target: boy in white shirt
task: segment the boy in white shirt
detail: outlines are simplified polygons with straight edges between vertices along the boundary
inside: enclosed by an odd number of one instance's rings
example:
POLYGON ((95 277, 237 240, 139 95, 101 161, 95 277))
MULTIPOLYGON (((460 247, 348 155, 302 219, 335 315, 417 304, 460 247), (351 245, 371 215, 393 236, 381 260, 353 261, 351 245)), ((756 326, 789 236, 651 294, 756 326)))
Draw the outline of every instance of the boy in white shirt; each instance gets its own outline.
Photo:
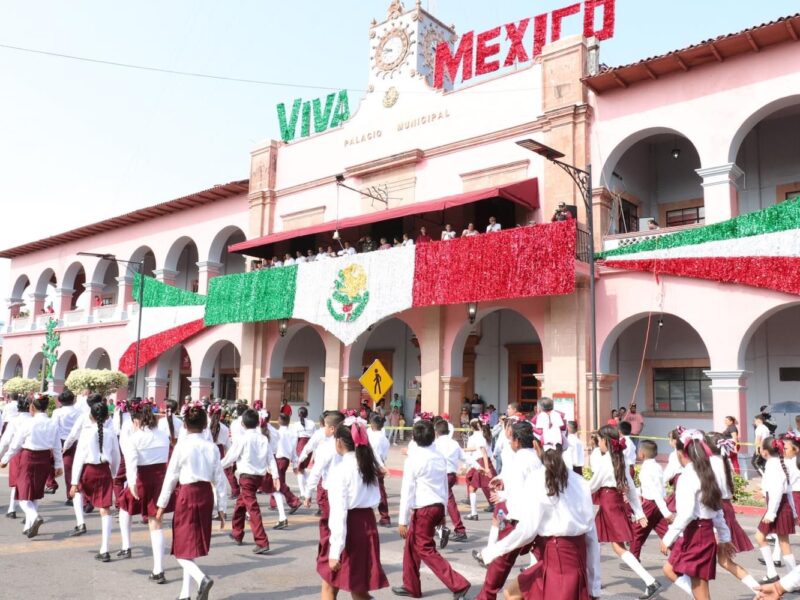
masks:
POLYGON ((631 478, 633 480, 635 473, 635 466, 637 458, 637 453, 636 448, 631 437, 630 437, 632 429, 631 424, 627 421, 623 421, 619 423, 618 428, 620 436, 625 442, 626 446, 623 452, 625 463, 629 470, 631 478))
POLYGON ((452 536, 445 534, 447 527, 442 526, 442 540, 439 545, 443 548, 446 544, 444 537, 460 542, 467 541, 466 530, 460 515, 452 489, 457 482, 457 476, 461 462, 475 467, 475 461, 465 453, 461 447, 449 434, 449 422, 442 420, 435 424, 436 439, 433 445, 438 452, 444 456, 447 463, 448 499, 447 510, 455 530, 452 536))
POLYGON ((374 412, 370 419, 370 427, 367 431, 369 442, 375 456, 381 468, 381 472, 378 476, 380 495, 380 501, 378 505, 378 509, 380 516, 379 525, 383 527, 391 527, 391 522, 384 480, 387 473, 386 464, 390 447, 388 439, 382 430, 385 422, 385 418, 374 412))
POLYGON ((643 512, 647 520, 647 525, 643 528, 637 521, 632 524, 634 537, 630 545, 630 552, 639 560, 641 549, 651 531, 655 530, 659 538, 663 539, 674 516, 667 506, 665 495, 663 469, 656 460, 658 452, 657 444, 651 440, 643 440, 639 442, 638 457, 642 462, 639 477, 641 488, 640 493, 643 512))
POLYGON ((568 433, 567 438, 568 448, 564 455, 565 460, 576 474, 583 476, 584 456, 584 446, 577 433, 577 423, 574 421, 568 421, 567 426, 568 433))
POLYGON ((279 476, 279 491, 284 497, 290 508, 289 514, 293 514, 298 510, 301 505, 301 500, 293 494, 286 482, 286 474, 290 464, 295 471, 297 467, 296 442, 296 438, 288 426, 290 419, 290 415, 279 414, 279 428, 277 431, 277 449, 275 453, 276 462, 279 476))

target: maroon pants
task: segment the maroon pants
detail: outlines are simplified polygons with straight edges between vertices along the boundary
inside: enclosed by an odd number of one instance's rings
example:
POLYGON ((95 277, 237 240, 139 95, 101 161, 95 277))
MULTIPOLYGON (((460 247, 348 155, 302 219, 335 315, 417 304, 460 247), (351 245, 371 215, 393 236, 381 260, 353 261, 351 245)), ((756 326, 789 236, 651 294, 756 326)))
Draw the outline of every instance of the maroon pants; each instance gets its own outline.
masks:
POLYGON ((448 493, 449 493, 447 510, 450 518, 453 524, 455 533, 459 534, 467 532, 460 516, 460 514, 453 492, 453 488, 457 482, 457 473, 448 473, 448 493))
POLYGON ((385 488, 384 477, 383 475, 379 475, 379 479, 380 501, 378 505, 378 509, 380 516, 380 524, 389 524, 391 521, 388 504, 388 500, 385 488))
MULTIPOLYGON (((278 458, 276 461, 279 474, 279 481, 280 485, 279 490, 284 496, 289 506, 293 508, 299 506, 301 502, 299 498, 293 494, 286 482, 286 474, 290 464, 290 460, 287 458, 278 458)), ((275 501, 271 498, 271 504, 275 501)))
POLYGON ((257 497, 257 491, 263 480, 263 476, 242 474, 239 482, 240 492, 235 505, 232 520, 232 536, 241 541, 244 536, 245 515, 249 513, 250 526, 255 543, 261 548, 269 545, 268 537, 263 525, 261 512, 257 497))
MULTIPOLYGON (((475 600, 495 600, 497 596, 502 590, 515 563, 519 555, 528 553, 532 550, 529 544, 528 546, 514 550, 493 560, 488 566, 482 589, 475 600)), ((515 522, 506 521, 506 526, 503 530, 499 532, 498 541, 503 539, 509 535, 515 528, 515 522)))
POLYGON ((235 471, 236 469, 235 464, 230 467, 224 470, 225 475, 231 488, 231 496, 236 497, 240 496, 241 490, 240 485, 236 478, 235 471))
POLYGON ((403 586, 413 597, 418 598, 422 596, 420 577, 420 563, 424 562, 444 585, 453 593, 466 589, 470 584, 463 576, 453 570, 450 564, 438 553, 434 539, 435 528, 443 523, 445 512, 443 504, 436 504, 414 510, 412 514, 405 543, 403 561, 403 586))
POLYGON ((643 546, 650 533, 655 530, 660 539, 667 533, 668 523, 654 501, 643 499, 642 504, 643 511, 647 520, 647 525, 642 528, 636 520, 632 525, 633 533, 633 539, 630 545, 630 551, 638 560, 643 546))
MULTIPOLYGON (((740 466, 738 458, 738 452, 731 452, 729 456, 733 470, 738 476, 740 473, 740 466)), ((737 447, 738 449, 738 444, 737 447)))

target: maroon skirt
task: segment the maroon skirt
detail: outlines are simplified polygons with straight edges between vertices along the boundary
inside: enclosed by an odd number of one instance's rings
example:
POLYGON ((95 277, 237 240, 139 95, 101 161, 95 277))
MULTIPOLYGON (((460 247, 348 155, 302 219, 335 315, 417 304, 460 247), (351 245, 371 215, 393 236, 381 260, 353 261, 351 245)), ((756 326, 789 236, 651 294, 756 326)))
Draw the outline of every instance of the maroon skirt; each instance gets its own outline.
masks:
POLYGON ((595 519, 598 541, 602 543, 609 542, 622 543, 631 542, 633 538, 632 524, 629 517, 630 512, 626 508, 626 504, 621 493, 616 488, 604 487, 596 492, 593 499, 599 507, 595 519))
MULTIPOLYGON (((758 526, 758 531, 765 535, 772 534, 782 536, 795 534, 795 520, 792 509, 788 501, 787 495, 785 493, 781 499, 775 520, 768 524, 763 521, 763 517, 758 526)), ((769 502, 769 494, 766 494, 766 501, 769 502)))
POLYGON ((678 481, 680 477, 680 472, 671 479, 669 483, 672 487, 672 492, 666 496, 665 500, 668 508, 672 513, 676 513, 676 504, 675 491, 678 481))
MULTIPOLYGON (((301 455, 305 447, 308 443, 310 439, 309 437, 298 437, 296 445, 296 453, 298 457, 301 455)), ((313 453, 310 453, 298 466, 298 470, 305 470, 309 466, 313 453)))
MULTIPOLYGON (((466 474, 466 481, 467 485, 474 489, 489 489, 489 482, 496 476, 496 472, 490 460, 489 466, 490 476, 488 476, 481 470, 472 467, 466 474)), ((483 468, 485 468, 485 460, 481 458, 476 462, 483 468)))
MULTIPOLYGON (((162 488, 167 468, 167 462, 148 465, 138 466, 136 486, 139 500, 134 498, 128 486, 121 501, 121 508, 132 515, 140 513, 143 518, 155 517, 158 509, 156 504, 162 488)), ((164 512, 169 513, 174 511, 175 494, 174 491, 164 512)))
POLYGON ((347 514, 347 534, 344 548, 339 559, 342 568, 335 572, 330 570, 328 552, 317 557, 317 571, 324 580, 337 589, 359 594, 365 594, 371 591, 388 587, 389 582, 382 568, 380 557, 380 541, 373 509, 369 508, 350 509, 347 514))
POLYGON ((102 463, 100 464, 85 464, 80 475, 78 483, 78 489, 84 497, 84 501, 89 501, 94 507, 107 509, 111 507, 112 503, 112 495, 113 483, 111 475, 111 469, 109 463, 102 463))
POLYGON ((712 521, 708 519, 695 519, 685 528, 682 535, 673 544, 668 561, 677 575, 683 575, 708 581, 715 579, 717 559, 717 545, 712 521))
POLYGON ((32 501, 41 500, 44 496, 45 485, 51 470, 52 450, 35 450, 21 449, 15 486, 17 488, 16 499, 32 501))
POLYGON ((538 537, 533 547, 539 562, 525 570, 518 576, 518 583, 524 600, 590 600, 587 572, 585 535, 572 537, 538 537))
POLYGON ((18 453, 11 458, 9 462, 9 471, 8 482, 9 488, 15 488, 17 484, 18 475, 19 469, 19 464, 21 455, 18 453))
POLYGON ((737 520, 733 506, 730 498, 723 500, 723 515, 726 523, 731 533, 731 541, 737 552, 745 552, 753 550, 754 548, 749 538, 737 520))
POLYGON ((214 505, 214 494, 210 483, 204 481, 181 485, 176 493, 175 508, 172 523, 172 531, 173 535, 171 552, 176 558, 185 559, 193 559, 208 555, 210 545, 214 505))

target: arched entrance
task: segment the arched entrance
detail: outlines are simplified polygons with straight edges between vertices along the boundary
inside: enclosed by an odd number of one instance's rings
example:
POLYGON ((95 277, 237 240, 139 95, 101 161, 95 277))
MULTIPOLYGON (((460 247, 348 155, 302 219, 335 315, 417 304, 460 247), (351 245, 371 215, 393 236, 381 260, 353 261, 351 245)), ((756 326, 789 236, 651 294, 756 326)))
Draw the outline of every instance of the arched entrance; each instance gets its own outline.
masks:
POLYGON ((167 255, 165 263, 165 269, 170 275, 175 272, 173 285, 179 288, 190 291, 197 292, 199 284, 198 251, 197 246, 191 238, 187 237, 182 237, 174 242, 167 255))
POLYGON ((226 275, 245 272, 246 268, 246 260, 243 254, 231 254, 227 251, 229 246, 247 240, 244 233, 238 226, 229 226, 220 231, 215 237, 209 249, 208 258, 209 262, 219 264, 219 275, 226 275))
POLYGON ((78 361, 74 352, 67 350, 60 354, 55 365, 52 369, 52 375, 54 380, 63 383, 72 371, 78 368, 78 361))
MULTIPOLYGON (((299 322, 291 325, 283 338, 278 341, 272 353, 269 372, 274 385, 281 385, 282 391, 272 390, 273 394, 280 393, 281 398, 285 398, 293 405, 295 410, 302 405, 307 406, 311 417, 316 418, 323 410, 324 387, 323 380, 325 375, 326 355, 325 347, 321 336, 313 326, 299 322)), ((339 382, 332 382, 336 386, 339 382)))
POLYGON ((104 348, 97 348, 91 352, 86 361, 86 368, 93 369, 101 369, 111 370, 111 363, 110 358, 107 352, 104 348))
POLYGON ((7 359, 3 372, 3 381, 16 377, 21 377, 23 373, 23 367, 21 359, 18 355, 14 354, 7 359))
POLYGON ((43 365, 44 358, 42 353, 40 352, 35 354, 28 366, 27 373, 27 378, 31 378, 41 380, 42 376, 41 370, 43 365))
POLYGON ((211 346, 206 353, 201 364, 200 374, 202 378, 210 380, 211 393, 214 398, 226 400, 237 400, 239 371, 241 364, 240 353, 234 344, 225 340, 220 340, 211 346))
POLYGON ((153 397, 159 402, 165 398, 171 398, 182 402, 183 398, 191 394, 191 386, 190 379, 192 372, 192 365, 191 360, 184 346, 180 344, 161 355, 157 360, 155 368, 150 370, 150 376, 147 380, 148 382, 147 397, 153 397))

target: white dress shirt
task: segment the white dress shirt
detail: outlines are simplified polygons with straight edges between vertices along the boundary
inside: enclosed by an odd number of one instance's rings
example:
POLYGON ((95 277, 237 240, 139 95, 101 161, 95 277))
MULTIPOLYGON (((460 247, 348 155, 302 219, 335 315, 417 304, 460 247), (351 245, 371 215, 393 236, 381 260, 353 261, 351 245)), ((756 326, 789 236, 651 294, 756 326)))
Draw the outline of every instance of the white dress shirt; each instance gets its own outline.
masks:
POLYGON ((725 522, 722 510, 714 510, 701 503, 701 484, 692 464, 686 465, 677 484, 675 493, 676 505, 676 512, 674 521, 669 527, 662 541, 665 546, 670 547, 690 523, 697 519, 712 519, 720 543, 731 542, 730 532, 725 522))
POLYGON ((401 246, 406 247, 410 246, 414 246, 414 240, 409 238, 409 239, 402 241, 402 242, 401 246))
POLYGON ((56 408, 53 412, 51 417, 56 424, 57 424, 60 440, 65 440, 68 438, 73 426, 83 412, 76 405, 69 405, 56 408))
POLYGON ((120 452, 119 443, 115 435, 108 435, 109 429, 104 426, 102 454, 99 448, 98 430, 95 423, 91 422, 82 428, 77 443, 72 469, 72 481, 74 485, 78 485, 83 468, 85 464, 97 465, 103 463, 109 463, 112 478, 117 476, 120 464, 120 452))
POLYGON ((725 466, 723 457, 719 455, 712 455, 709 459, 717 483, 721 491, 723 500, 728 500, 732 499, 732 492, 729 488, 725 471, 725 466))
POLYGON ((213 440, 213 435, 210 429, 207 429, 211 438, 211 441, 217 445, 222 445, 226 450, 230 447, 231 443, 230 429, 223 423, 219 423, 220 428, 217 437, 216 441, 213 440))
MULTIPOLYGON (((78 440, 83 430, 87 428, 91 430, 97 430, 96 424, 91 419, 88 413, 81 413, 78 417, 73 425, 71 430, 63 445, 63 450, 65 451, 72 447, 78 440)), ((108 418, 104 423, 104 435, 111 436, 115 435, 111 421, 108 418)))
POLYGON ((584 479, 572 471, 568 472, 568 481, 565 490, 557 496, 547 496, 544 469, 538 469, 525 481, 522 493, 525 499, 526 508, 519 516, 519 520, 514 530, 502 539, 482 550, 481 555, 485 563, 489 563, 498 557, 529 543, 539 536, 546 537, 572 537, 587 534, 594 528, 594 511, 588 485, 584 479))
POLYGON ((486 229, 487 234, 488 233, 501 231, 502 227, 500 223, 495 222, 494 224, 489 224, 486 229))
MULTIPOLYGON (((170 417, 172 420, 174 432, 175 439, 177 440, 183 428, 183 424, 180 418, 175 415, 171 415, 170 417)), ((164 432, 169 436, 170 432, 169 429, 168 417, 165 416, 160 418, 158 422, 158 429, 164 432)))
POLYGON ((456 231, 449 231, 449 232, 445 230, 441 232, 441 240, 444 241, 448 241, 454 239, 456 235, 456 231))
MULTIPOLYGON (((492 453, 481 431, 477 431, 470 434, 468 438, 466 450, 469 455, 477 462, 483 458, 483 454, 480 450, 482 448, 486 449, 487 455, 489 457, 489 461, 493 461, 492 453)), ((490 465, 486 465, 487 469, 490 465)))
POLYGON ((330 469, 338 463, 340 458, 336 450, 334 436, 324 438, 326 439, 318 445, 315 453, 314 464, 307 481, 307 490, 313 490, 319 483, 326 491, 328 488, 328 482, 330 469))
POLYGON ((190 433, 178 442, 175 446, 170 460, 162 489, 156 505, 165 509, 178 482, 183 485, 205 481, 209 482, 213 485, 216 496, 216 503, 218 512, 225 512, 227 505, 227 482, 221 464, 219 452, 216 446, 197 433, 190 433))
POLYGON ((330 515, 328 521, 328 525, 330 529, 330 538, 329 559, 339 559, 344 548, 347 535, 347 519, 349 510, 364 508, 374 509, 380 503, 380 491, 377 483, 368 485, 363 481, 354 452, 348 452, 342 456, 340 461, 331 470, 330 484, 328 490, 328 498, 330 506, 330 515))
POLYGON ((637 458, 637 451, 635 446, 632 440, 629 436, 622 436, 626 443, 626 447, 623 453, 625 460, 626 466, 632 466, 636 464, 637 458))
POLYGON ((7 465, 12 457, 24 449, 34 451, 52 450, 55 462, 54 469, 63 469, 63 460, 57 424, 44 413, 37 413, 31 418, 23 420, 15 432, 9 448, 0 462, 7 465))
MULTIPOLYGON (((593 493, 604 487, 617 489, 617 483, 610 451, 600 456, 597 462, 597 469, 593 473, 590 483, 591 492, 593 493)), ((635 518, 637 520, 644 518, 644 516, 638 494, 633 481, 630 476, 629 470, 625 467, 624 474, 627 481, 627 497, 635 518)))
POLYGON ((506 502, 508 518, 512 520, 520 520, 523 514, 530 509, 529 499, 525 494, 525 484, 530 477, 542 468, 542 463, 535 450, 528 448, 521 448, 508 458, 508 464, 504 463, 502 474, 497 477, 503 481, 504 489, 498 492, 499 497, 506 502))
POLYGON ((460 463, 464 463, 471 467, 477 467, 477 463, 475 463, 474 459, 465 453, 458 442, 447 436, 438 436, 434 442, 434 448, 445 458, 447 466, 447 474, 454 474, 458 472, 460 463))
POLYGON ((289 427, 296 439, 303 438, 311 438, 317 429, 316 424, 312 419, 306 418, 304 426, 299 420, 290 424, 289 427))
POLYGON ((639 479, 641 486, 641 497, 656 504, 664 518, 670 518, 672 513, 667 506, 665 499, 665 490, 663 476, 663 470, 656 460, 652 458, 643 461, 640 468, 639 479))
POLYGON ((399 513, 399 525, 409 525, 412 510, 438 504, 447 505, 449 494, 447 479, 447 463, 443 456, 432 446, 424 447, 418 446, 413 453, 409 453, 405 461, 403 472, 399 513))
POLYGON ((599 448, 595 447, 590 454, 589 460, 590 468, 593 472, 597 470, 597 466, 599 463, 601 456, 602 458, 602 453, 599 448))
POLYGON ((800 491, 800 469, 797 465, 797 459, 786 459, 785 464, 789 472, 792 491, 800 491))
POLYGON ((135 487, 138 476, 138 467, 156 464, 166 464, 169 458, 170 439, 168 435, 156 427, 153 428, 135 429, 125 440, 120 443, 120 448, 125 459, 126 467, 126 475, 129 487, 135 487))
POLYGON ((16 432, 26 421, 32 418, 29 412, 23 412, 17 414, 14 418, 9 421, 5 431, 0 438, 0 456, 4 455, 10 447, 16 432))
POLYGON ((297 461, 301 463, 313 453, 316 449, 326 438, 325 432, 324 428, 318 428, 313 433, 297 461))
POLYGON ((234 440, 239 436, 244 434, 247 430, 242 423, 242 416, 237 416, 232 422, 229 429, 230 433, 231 439, 234 440))
MULTIPOLYGON (((214 443, 210 430, 206 427, 201 434, 196 434, 201 436, 205 440, 211 443, 214 443)), ((178 441, 186 438, 189 434, 188 430, 184 427, 182 427, 177 437, 178 441)))
POLYGON ((577 434, 567 434, 567 442, 568 446, 563 453, 564 460, 568 467, 584 467, 584 445, 577 434))
POLYGON ((287 459, 291 462, 293 467, 297 467, 296 443, 296 439, 288 426, 280 426, 277 432, 276 441, 277 448, 275 454, 276 459, 281 458, 287 459))
POLYGON ((784 494, 788 494, 787 499, 794 512, 794 504, 792 495, 790 492, 790 486, 780 462, 780 458, 776 457, 772 457, 767 460, 765 467, 761 485, 763 491, 767 496, 767 511, 763 517, 765 520, 774 521, 777 515, 781 500, 784 494))
POLYGON ((123 412, 121 418, 119 410, 121 409, 117 409, 110 418, 114 432, 118 436, 129 434, 131 432, 125 425, 132 426, 132 419, 129 412, 123 412))
POLYGON ((377 460, 382 467, 385 467, 388 457, 390 446, 388 439, 382 430, 367 429, 367 433, 370 445, 377 460))
POLYGON ((245 433, 236 438, 222 461, 222 467, 225 469, 236 463, 237 473, 264 476, 268 470, 274 479, 278 478, 278 470, 274 455, 270 451, 269 442, 257 427, 253 429, 245 429, 245 433))
POLYGON ((665 485, 669 484, 672 479, 683 471, 683 467, 680 462, 677 451, 673 450, 670 454, 668 458, 667 464, 664 470, 663 476, 665 485))

